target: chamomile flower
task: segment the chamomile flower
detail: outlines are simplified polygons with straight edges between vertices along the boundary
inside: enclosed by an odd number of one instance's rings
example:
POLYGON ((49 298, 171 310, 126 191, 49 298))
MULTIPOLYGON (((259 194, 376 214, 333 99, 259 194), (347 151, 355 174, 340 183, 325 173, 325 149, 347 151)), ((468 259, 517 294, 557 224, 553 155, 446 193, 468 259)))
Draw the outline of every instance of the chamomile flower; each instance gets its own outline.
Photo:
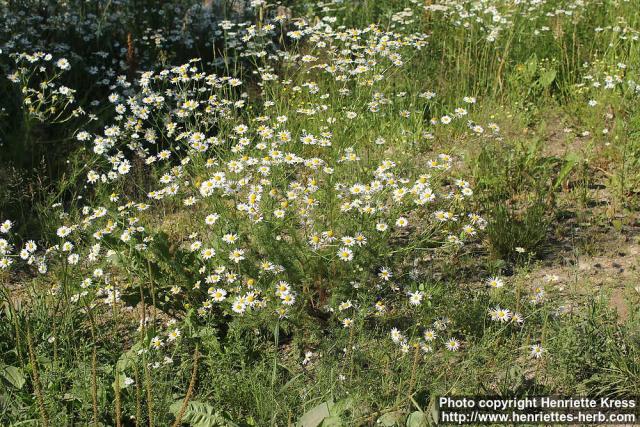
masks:
POLYGON ((346 262, 351 261, 353 258, 353 251, 347 247, 342 247, 338 250, 337 254, 339 259, 346 262))
POLYGON ((382 280, 385 281, 389 281, 393 276, 393 274, 389 268, 385 267, 382 267, 378 273, 378 277, 382 280))
POLYGON ((71 232, 72 231, 71 228, 70 228, 66 226, 62 226, 58 228, 56 232, 57 236, 61 238, 67 237, 71 232))
POLYGON ((535 344, 530 346, 530 356, 536 359, 537 359, 541 358, 543 354, 546 350, 539 344, 535 344))
POLYGON ((293 305, 295 302, 295 295, 292 294, 294 293, 288 292, 285 294, 281 294, 281 297, 280 295, 281 300, 284 305, 293 305))
POLYGON ((280 296, 281 297, 289 293, 291 288, 290 289, 290 285, 287 282, 280 280, 276 286, 276 296, 280 296))
POLYGON ((495 307, 495 308, 489 310, 489 313, 492 320, 497 321, 504 323, 508 322, 511 319, 512 315, 511 311, 507 309, 504 309, 499 307, 495 307))
POLYGON ((346 310, 354 306, 351 301, 352 300, 346 300, 348 301, 341 302, 338 307, 339 310, 342 311, 346 310))
POLYGON ((230 244, 236 243, 238 239, 238 235, 233 233, 228 233, 224 235, 222 239, 225 243, 230 244))
POLYGON ((233 249, 229 254, 229 259, 234 262, 237 263, 245 259, 244 253, 246 252, 242 249, 233 249))
POLYGON ((167 339, 168 341, 172 342, 178 339, 181 335, 181 332, 177 327, 169 332, 167 339))
POLYGON ((504 286, 504 281, 500 278, 496 276, 495 276, 488 279, 487 284, 488 287, 496 289, 501 288, 504 286))
POLYGON ((162 347, 163 346, 163 342, 161 338, 159 336, 155 336, 151 341, 151 347, 154 349, 158 349, 162 347))
POLYGON ((411 305, 418 306, 421 304, 424 297, 424 293, 420 291, 415 292, 407 294, 409 295, 409 302, 411 305))
POLYGON ((461 346, 460 341, 455 338, 450 338, 446 341, 445 345, 446 349, 452 352, 455 352, 459 350, 460 346, 461 346))
POLYGON ((232 304, 232 310, 234 313, 241 314, 245 313, 247 307, 246 303, 243 298, 239 297, 237 298, 236 298, 232 304))
POLYGON ((409 223, 407 219, 403 217, 399 217, 396 221, 396 226, 399 227, 403 228, 408 226, 409 223))
POLYGON ((220 217, 219 214, 215 213, 206 215, 205 222, 208 225, 214 225, 220 217))
POLYGON ((208 260, 212 258, 216 255, 216 251, 212 248, 206 248, 201 251, 201 255, 203 259, 208 260))
POLYGON ((515 312, 514 312, 512 316, 512 322, 515 323, 520 326, 524 324, 524 317, 522 314, 515 312))
POLYGON ((218 303, 223 301, 226 299, 227 291, 223 289, 219 288, 217 288, 209 291, 209 293, 213 301, 218 303))
MULTIPOLYGON (((0 233, 7 234, 11 229, 13 225, 12 221, 8 220, 6 220, 1 224, 0 225, 0 233)), ((61 236, 59 237, 63 237, 65 236, 61 236)))
POLYGON ((423 336, 425 341, 430 342, 434 340, 437 336, 436 332, 432 329, 428 329, 424 331, 423 336))
POLYGON ((390 333, 392 341, 395 343, 399 343, 403 341, 404 339, 404 337, 402 333, 396 328, 392 328, 390 333))
POLYGON ((345 236, 341 238, 341 243, 347 247, 355 246, 354 245, 356 244, 356 240, 353 237, 349 236, 345 236))

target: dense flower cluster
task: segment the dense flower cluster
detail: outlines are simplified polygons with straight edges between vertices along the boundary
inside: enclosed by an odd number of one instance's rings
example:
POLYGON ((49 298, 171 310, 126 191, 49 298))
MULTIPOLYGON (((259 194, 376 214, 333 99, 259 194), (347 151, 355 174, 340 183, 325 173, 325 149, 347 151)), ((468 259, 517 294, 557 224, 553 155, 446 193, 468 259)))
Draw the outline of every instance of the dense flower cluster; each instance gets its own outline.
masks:
MULTIPOLYGON (((392 117, 405 123, 408 138, 433 139, 439 127, 458 122, 471 136, 489 138, 500 131, 496 124, 481 125, 468 119, 475 97, 464 97, 465 105, 424 125, 419 112, 435 98, 435 92, 395 93, 387 83, 387 75, 401 72, 428 42, 427 35, 406 30, 411 12, 395 15, 393 31, 373 25, 363 28, 334 27, 330 15, 313 24, 276 13, 258 27, 223 21, 219 27, 229 35, 236 26, 247 55, 263 59, 258 69, 260 95, 248 95, 251 83, 232 75, 207 72, 208 65, 197 58, 178 66, 140 72, 136 80, 112 73, 107 81, 112 120, 101 131, 79 130, 75 138, 93 153, 86 170, 87 193, 109 194, 108 203, 90 204, 91 196, 77 218, 60 211, 61 224, 56 231, 58 241, 39 256, 34 243, 29 241, 19 256, 46 274, 48 262, 65 265, 66 275, 74 284, 55 284, 51 292, 74 289, 71 299, 95 305, 123 303, 136 276, 151 282, 154 269, 170 266, 172 282, 159 281, 157 291, 178 308, 194 307, 202 320, 266 311, 281 319, 311 303, 330 311, 337 298, 335 314, 344 327, 352 327, 354 317, 383 314, 395 304, 397 291, 403 290, 409 307, 420 307, 430 296, 412 280, 407 280, 398 262, 426 248, 457 251, 476 239, 487 223, 472 207, 473 191, 469 182, 456 176, 455 157, 449 154, 417 157, 396 151, 384 133, 353 135, 356 123, 383 123, 392 117), (145 196, 135 198, 118 190, 137 173, 147 174, 145 196), (279 35, 294 45, 267 53, 265 45, 250 41, 272 39, 279 35), (161 220, 168 210, 177 214, 171 229, 161 220), (374 301, 367 308, 350 302, 363 298, 374 301), (181 211, 189 218, 179 219, 181 211)), ((74 100, 75 92, 56 81, 73 67, 65 57, 39 53, 16 55, 17 68, 9 78, 23 89, 27 106, 37 99, 42 120, 57 119, 74 100)), ((166 338, 154 337, 149 346, 157 349, 179 337, 179 329, 170 329, 166 338)), ((10 243, 2 239, 3 269, 13 261, 10 243)), ((446 347, 456 351, 460 344, 449 342, 446 347)), ((445 320, 434 326, 439 331, 447 324, 445 320)), ((8 233, 12 223, 2 225, 8 233)))
MULTIPOLYGON (((162 23, 150 28, 137 46, 116 44, 114 58, 104 50, 73 53, 67 45, 49 45, 31 31, 5 38, 0 54, 13 58, 7 77, 21 93, 24 110, 41 122, 58 123, 87 115, 88 119, 74 133, 76 142, 87 149, 80 211, 69 214, 60 204, 52 206, 60 220, 53 244, 41 248, 31 240, 16 248, 9 238, 14 224, 8 219, 0 227, 0 269, 8 270, 18 259, 47 275, 51 266, 64 268, 65 284, 53 279, 51 290, 87 307, 125 305, 138 284, 157 284, 151 292, 183 316, 193 309, 200 322, 218 322, 259 313, 280 320, 311 308, 330 313, 338 324, 351 329, 361 320, 400 311, 416 317, 412 333, 393 327, 388 334, 404 354, 415 348, 428 353, 440 346, 454 353, 465 346, 459 329, 440 313, 423 314, 432 297, 416 266, 424 252, 453 255, 478 241, 487 224, 474 203, 474 191, 469 180, 459 176, 459 159, 455 152, 431 152, 430 143, 459 135, 480 142, 501 137, 499 124, 474 118, 478 97, 462 93, 451 110, 421 81, 415 91, 397 90, 390 77, 404 74, 431 43, 429 35, 416 30, 416 20, 441 13, 443 22, 492 44, 516 27, 519 18, 536 21, 536 35, 552 32, 560 38, 561 26, 552 27, 549 22, 577 23, 589 19, 581 14, 582 2, 515 1, 510 2, 472 1, 415 2, 390 16, 390 25, 342 26, 328 6, 318 11, 318 19, 294 18, 286 8, 255 1, 234 12, 229 20, 217 21, 210 1, 190 7, 167 4, 152 15, 162 23), (206 33, 214 36, 203 44, 227 56, 191 59, 176 66, 166 52, 187 51, 206 33), (89 76, 104 97, 79 105, 80 94, 67 83, 69 73, 89 76), (245 16, 258 17, 257 24, 245 16)), ((85 42, 98 44, 106 31, 129 37, 117 24, 127 16, 126 1, 116 1, 105 18, 91 11, 80 18, 61 6, 50 5, 52 18, 46 22, 24 15, 6 17, 0 33, 8 36, 16 27, 41 27, 54 32, 69 28, 85 42)), ((640 87, 623 62, 612 66, 596 59, 575 90, 588 98, 587 107, 598 109, 608 92, 637 97, 640 87)), ((499 324, 523 325, 522 308, 487 307, 488 318, 499 324)), ((619 26, 595 29, 596 34, 635 43, 638 32, 621 22, 619 26)), ((165 335, 151 338, 147 347, 157 350, 181 337, 175 318, 166 325, 165 335)), ((485 288, 496 293, 508 290, 502 277, 490 277, 485 288)), ((545 299, 542 287, 530 299, 532 307, 545 299)), ((543 348, 532 346, 532 356, 541 357, 543 348)), ((605 122, 614 116, 604 112, 605 122)))

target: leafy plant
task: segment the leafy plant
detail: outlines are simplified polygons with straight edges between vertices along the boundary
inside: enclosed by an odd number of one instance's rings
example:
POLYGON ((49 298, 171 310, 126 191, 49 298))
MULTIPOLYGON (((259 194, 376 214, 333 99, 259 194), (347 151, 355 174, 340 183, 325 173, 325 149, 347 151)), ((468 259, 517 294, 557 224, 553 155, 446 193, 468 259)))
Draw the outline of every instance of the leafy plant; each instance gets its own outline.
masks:
MULTIPOLYGON (((204 402, 194 401, 189 401, 183 416, 183 422, 193 427, 238 427, 238 425, 227 418, 218 411, 217 411, 210 405, 204 402)), ((170 406, 170 412, 176 417, 182 406, 182 401, 178 401, 170 406)))

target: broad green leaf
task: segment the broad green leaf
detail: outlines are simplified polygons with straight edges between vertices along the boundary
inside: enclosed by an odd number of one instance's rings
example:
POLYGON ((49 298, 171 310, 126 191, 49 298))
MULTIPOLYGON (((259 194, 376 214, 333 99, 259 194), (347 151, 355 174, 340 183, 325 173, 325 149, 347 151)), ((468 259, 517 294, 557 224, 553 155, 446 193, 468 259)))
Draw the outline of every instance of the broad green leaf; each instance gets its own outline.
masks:
POLYGON ((113 382, 112 385, 114 392, 116 389, 116 380, 120 391, 121 394, 124 388, 126 388, 125 382, 126 378, 126 374, 120 373, 116 375, 116 377, 113 382))
POLYGON ((345 425, 339 416, 329 416, 322 421, 321 426, 322 427, 341 427, 345 425))
POLYGON ((121 355, 116 365, 117 371, 121 373, 125 371, 129 368, 135 365, 138 358, 138 352, 142 347, 140 343, 136 343, 127 351, 121 355))
POLYGON ((424 413, 419 411, 415 411, 408 416, 406 422, 406 427, 428 427, 427 417, 424 413))
POLYGON ((526 65, 526 71, 528 75, 529 79, 535 75, 537 68, 538 63, 537 58, 537 57, 534 53, 527 62, 526 65))
POLYGON ((327 401, 320 404, 311 409, 304 414, 303 414, 297 424, 298 427, 316 427, 320 426, 324 419, 331 416, 331 410, 334 405, 332 401, 327 401))
POLYGON ((432 424, 437 424, 439 420, 439 408, 437 404, 437 396, 433 395, 432 395, 430 400, 429 407, 429 417, 431 420, 432 424))
POLYGON ((574 153, 570 153, 565 157, 565 161, 563 166, 558 174, 554 184, 553 188, 554 192, 562 183, 568 176, 580 160, 579 156, 574 153))
POLYGON ((545 88, 549 86, 555 79, 556 75, 556 71, 554 70, 545 70, 543 73, 542 71, 538 80, 538 84, 543 88, 545 88))
POLYGON ((378 418, 377 423, 379 425, 387 427, 401 426, 405 416, 405 413, 401 411, 395 411, 393 412, 389 412, 384 414, 378 418))
POLYGON ((2 374, 3 378, 17 389, 21 389, 24 385, 26 381, 23 373, 22 369, 12 366, 5 366, 2 370, 2 374))

